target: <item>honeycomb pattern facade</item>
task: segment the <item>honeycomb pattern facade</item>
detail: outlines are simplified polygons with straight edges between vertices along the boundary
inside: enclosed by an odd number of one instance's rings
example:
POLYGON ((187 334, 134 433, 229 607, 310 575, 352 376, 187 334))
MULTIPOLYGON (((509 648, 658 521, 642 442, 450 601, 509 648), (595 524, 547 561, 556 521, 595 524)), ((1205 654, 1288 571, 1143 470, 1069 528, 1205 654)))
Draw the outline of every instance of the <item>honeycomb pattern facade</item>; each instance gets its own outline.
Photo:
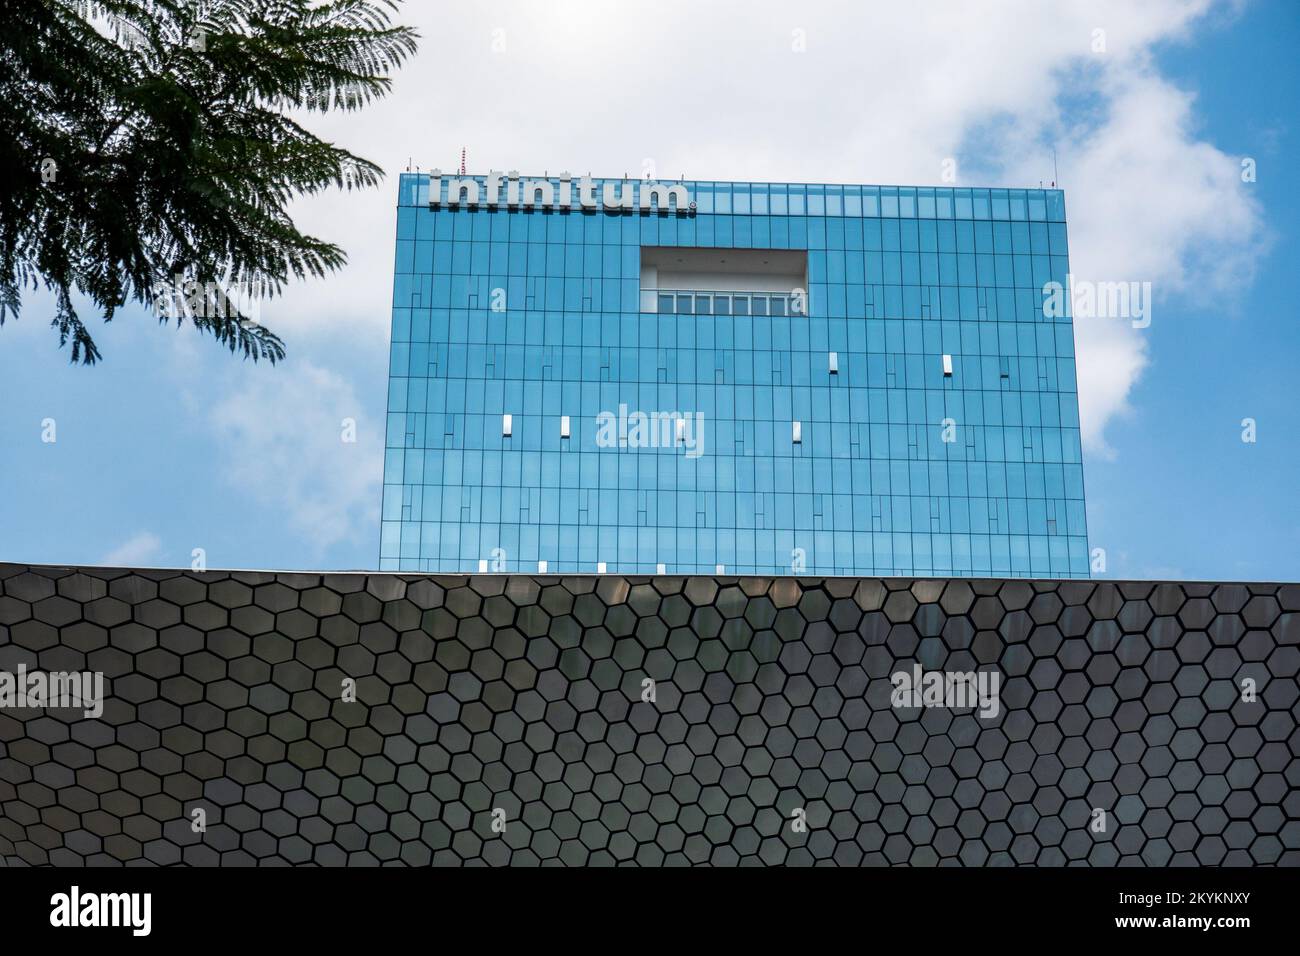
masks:
POLYGON ((0 858, 8 865, 764 865, 1267 865, 1300 863, 1300 585, 808 578, 425 576, 77 569, 0 565, 0 670, 103 671, 106 703, 100 720, 63 710, 0 709, 0 858), (918 663, 928 670, 1000 672, 1001 712, 991 720, 968 710, 892 707, 890 674, 918 663), (206 813, 206 832, 194 832, 194 810, 206 813))

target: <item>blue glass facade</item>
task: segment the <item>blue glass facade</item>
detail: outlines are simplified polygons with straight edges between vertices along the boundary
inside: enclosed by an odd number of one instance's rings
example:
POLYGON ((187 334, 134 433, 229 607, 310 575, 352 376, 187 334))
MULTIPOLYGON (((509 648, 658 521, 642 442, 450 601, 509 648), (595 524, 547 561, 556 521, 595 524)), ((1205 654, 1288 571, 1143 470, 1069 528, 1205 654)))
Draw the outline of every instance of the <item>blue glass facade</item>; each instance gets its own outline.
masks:
MULTIPOLYGON (((1046 282, 1066 282, 1069 252, 1061 191, 684 182, 693 209, 595 209, 565 208, 479 204, 448 205, 448 180, 440 180, 437 206, 429 206, 430 176, 406 173, 400 179, 380 561, 384 570, 552 572, 788 574, 1087 577, 1088 557, 1072 321, 1043 307, 1046 282), (781 260, 764 276, 766 252, 781 260)), ((466 176, 491 195, 490 180, 466 176)))

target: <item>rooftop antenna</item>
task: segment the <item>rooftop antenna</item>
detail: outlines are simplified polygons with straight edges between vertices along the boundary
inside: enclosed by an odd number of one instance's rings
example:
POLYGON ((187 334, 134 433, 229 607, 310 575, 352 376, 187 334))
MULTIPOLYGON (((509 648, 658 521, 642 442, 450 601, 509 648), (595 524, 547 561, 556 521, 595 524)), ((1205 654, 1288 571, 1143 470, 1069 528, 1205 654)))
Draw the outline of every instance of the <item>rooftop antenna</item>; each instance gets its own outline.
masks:
POLYGON ((466 159, 467 161, 467 155, 466 148, 462 146, 461 155, 460 167, 459 171, 462 176, 466 174, 467 170, 466 159))
POLYGON ((1057 152, 1054 145, 1053 151, 1054 177, 1052 183, 1052 188, 1056 189, 1059 176, 1057 166, 1057 152))

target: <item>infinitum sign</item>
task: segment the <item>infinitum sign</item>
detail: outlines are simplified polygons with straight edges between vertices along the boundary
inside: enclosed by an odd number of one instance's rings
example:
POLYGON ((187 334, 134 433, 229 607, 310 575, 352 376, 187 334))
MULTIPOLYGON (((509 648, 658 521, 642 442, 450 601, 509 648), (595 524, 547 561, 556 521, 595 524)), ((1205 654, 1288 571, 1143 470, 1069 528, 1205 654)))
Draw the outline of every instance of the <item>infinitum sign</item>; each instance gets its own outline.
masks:
POLYGON ((448 178, 444 189, 441 170, 435 169, 430 173, 429 206, 435 209, 444 203, 451 207, 484 205, 494 209, 503 203, 509 208, 532 209, 574 209, 593 210, 599 207, 613 211, 631 209, 687 212, 693 208, 688 189, 683 185, 629 180, 604 181, 598 198, 596 182, 588 175, 575 180, 568 172, 562 173, 556 178, 521 179, 518 172, 489 171, 481 185, 477 177, 448 178))

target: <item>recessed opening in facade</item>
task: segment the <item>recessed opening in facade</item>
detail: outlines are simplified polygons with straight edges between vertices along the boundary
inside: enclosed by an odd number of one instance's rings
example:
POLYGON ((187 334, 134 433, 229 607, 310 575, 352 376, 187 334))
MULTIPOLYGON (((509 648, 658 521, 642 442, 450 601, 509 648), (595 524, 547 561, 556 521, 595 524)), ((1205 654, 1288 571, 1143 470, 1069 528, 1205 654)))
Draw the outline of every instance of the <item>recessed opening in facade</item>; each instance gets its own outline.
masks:
POLYGON ((642 246, 641 251, 641 311, 651 313, 714 315, 791 316, 804 314, 807 297, 807 252, 802 250, 721 249, 715 248, 642 246))

